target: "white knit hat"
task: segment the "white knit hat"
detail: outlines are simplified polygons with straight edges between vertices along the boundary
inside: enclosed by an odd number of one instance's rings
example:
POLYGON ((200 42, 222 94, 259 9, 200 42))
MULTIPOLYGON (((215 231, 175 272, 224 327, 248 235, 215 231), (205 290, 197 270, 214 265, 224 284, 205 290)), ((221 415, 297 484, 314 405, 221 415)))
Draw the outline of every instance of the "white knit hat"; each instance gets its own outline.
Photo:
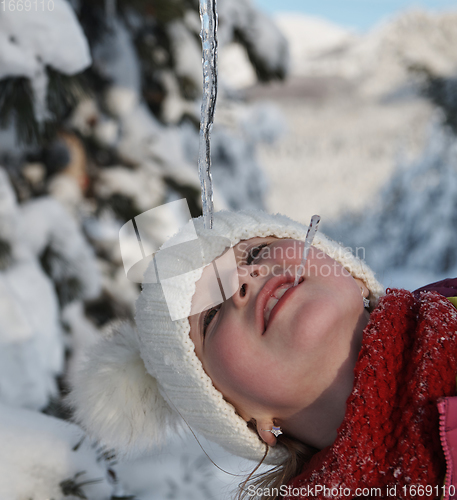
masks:
MULTIPOLYGON (((89 432, 104 443, 121 451, 141 451, 150 447, 169 429, 178 426, 182 416, 190 427, 234 454, 258 461, 265 454, 265 444, 237 413, 235 409, 214 386, 194 351, 195 346, 189 336, 190 328, 188 318, 196 282, 203 272, 198 263, 198 252, 189 252, 187 247, 180 244, 179 233, 169 240, 156 255, 156 261, 160 262, 159 273, 161 277, 168 275, 178 277, 167 280, 167 302, 161 284, 146 283, 136 305, 137 331, 124 327, 102 342, 89 354, 88 361, 71 396, 76 418, 89 432), (171 300, 182 320, 172 321, 167 303, 171 300)), ((203 218, 194 219, 194 225, 207 262, 211 262, 225 250, 227 238, 232 247, 241 240, 268 236, 304 240, 307 228, 282 215, 271 215, 254 210, 234 213, 225 211, 215 213, 213 228, 209 230, 203 228, 203 218)), ((318 232, 312 244, 342 265, 356 278, 361 279, 370 291, 370 303, 373 308, 384 291, 370 268, 347 249, 318 232)), ((271 448, 265 461, 272 464, 281 462, 286 453, 282 445, 271 448)), ((155 273, 154 266, 149 266, 145 281, 151 281, 149 274, 155 273)))

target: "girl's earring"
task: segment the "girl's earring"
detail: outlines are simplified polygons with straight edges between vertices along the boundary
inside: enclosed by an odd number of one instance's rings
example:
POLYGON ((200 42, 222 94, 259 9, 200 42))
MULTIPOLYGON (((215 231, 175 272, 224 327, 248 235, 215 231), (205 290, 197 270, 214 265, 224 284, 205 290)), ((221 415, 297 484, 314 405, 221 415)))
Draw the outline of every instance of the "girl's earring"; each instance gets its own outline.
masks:
POLYGON ((283 433, 280 427, 279 426, 275 426, 273 425, 272 429, 261 429, 261 430, 266 432, 270 432, 276 437, 277 437, 283 433))
POLYGON ((363 295, 363 290, 361 287, 361 293, 364 306, 364 308, 369 308, 370 306, 370 300, 363 295))

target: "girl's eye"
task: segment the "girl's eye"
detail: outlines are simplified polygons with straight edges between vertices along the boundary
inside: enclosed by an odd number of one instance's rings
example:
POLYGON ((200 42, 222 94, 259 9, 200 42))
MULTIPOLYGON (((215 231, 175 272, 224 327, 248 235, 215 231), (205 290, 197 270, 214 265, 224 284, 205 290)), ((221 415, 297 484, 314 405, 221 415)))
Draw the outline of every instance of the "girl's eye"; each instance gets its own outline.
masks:
POLYGON ((246 265, 250 265, 254 263, 255 259, 258 257, 261 252, 262 249, 269 245, 269 243, 265 242, 250 249, 248 255, 246 259, 246 265))
POLYGON ((205 337, 207 328, 216 315, 220 308, 220 305, 208 310, 205 314, 205 316, 203 322, 203 337, 205 337))

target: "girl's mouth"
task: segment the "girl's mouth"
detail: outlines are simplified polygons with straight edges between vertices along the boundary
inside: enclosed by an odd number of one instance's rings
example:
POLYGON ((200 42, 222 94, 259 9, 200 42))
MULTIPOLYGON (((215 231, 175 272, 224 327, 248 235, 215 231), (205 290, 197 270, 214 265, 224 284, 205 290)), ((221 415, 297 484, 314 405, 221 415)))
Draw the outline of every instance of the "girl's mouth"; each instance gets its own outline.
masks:
MULTIPOLYGON (((290 283, 284 283, 274 290, 270 297, 267 301, 264 310, 264 326, 265 330, 267 329, 271 314, 273 310, 284 295, 290 288, 294 287, 294 282, 290 283)), ((304 282, 303 276, 299 281, 299 283, 304 282)))

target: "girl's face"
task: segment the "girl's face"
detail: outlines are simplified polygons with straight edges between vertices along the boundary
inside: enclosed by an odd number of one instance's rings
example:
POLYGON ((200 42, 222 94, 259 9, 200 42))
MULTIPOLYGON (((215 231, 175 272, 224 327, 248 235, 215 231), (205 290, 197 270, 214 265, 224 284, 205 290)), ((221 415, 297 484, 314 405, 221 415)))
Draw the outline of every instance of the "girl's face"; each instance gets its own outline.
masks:
MULTIPOLYGON (((196 353, 215 386, 247 421, 254 419, 258 422, 280 422, 283 427, 293 429, 293 421, 305 422, 312 428, 311 420, 319 421, 328 417, 319 414, 336 400, 346 400, 352 387, 353 369, 360 347, 362 331, 367 322, 362 301, 362 284, 354 279, 342 266, 317 248, 311 247, 302 279, 298 286, 293 287, 295 272, 300 264, 304 243, 296 240, 258 237, 238 243, 234 248, 238 269, 239 288, 233 296, 216 307, 190 317, 190 336, 194 343, 196 353)), ((197 296, 204 286, 206 268, 196 287, 197 296)))

